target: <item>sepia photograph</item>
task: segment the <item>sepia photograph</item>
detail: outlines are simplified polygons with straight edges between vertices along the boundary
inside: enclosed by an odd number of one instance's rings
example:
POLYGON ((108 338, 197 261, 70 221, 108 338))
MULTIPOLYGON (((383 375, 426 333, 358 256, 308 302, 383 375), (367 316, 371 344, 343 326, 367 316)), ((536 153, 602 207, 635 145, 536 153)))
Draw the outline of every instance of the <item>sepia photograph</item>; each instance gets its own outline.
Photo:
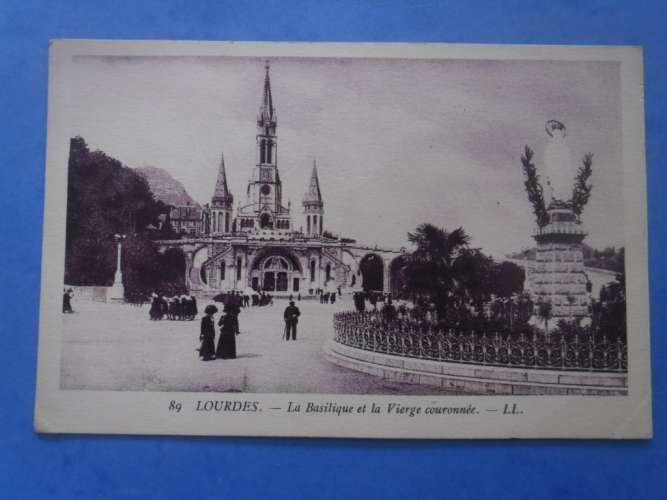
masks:
MULTIPOLYGON (((42 287, 42 338, 48 335, 49 389, 76 400, 77 394, 196 393, 193 411, 220 411, 341 414, 349 410, 335 395, 427 397, 418 414, 524 413, 520 406, 536 395, 570 401, 621 402, 632 394, 630 371, 638 369, 636 396, 649 396, 647 304, 635 304, 635 329, 628 328, 632 293, 646 294, 644 185, 643 135, 628 126, 628 84, 623 65, 642 58, 609 52, 561 52, 469 49, 448 53, 445 46, 402 51, 301 50, 249 44, 240 50, 218 43, 201 50, 132 50, 108 42, 79 52, 64 42, 65 63, 52 67, 51 101, 58 98, 60 113, 50 115, 47 191, 55 208, 53 225, 45 221, 45 237, 58 242, 44 264, 55 277, 42 287), (452 398, 509 395, 512 401, 481 409, 452 398), (243 396, 264 394, 283 401, 270 407, 243 396), (330 395, 330 399, 292 400, 289 395, 330 395), (633 341, 643 354, 630 355, 633 341)), ((410 412, 401 399, 381 406, 384 416, 410 412)), ((632 101, 632 112, 641 118, 643 110, 632 101)), ((166 394, 172 405, 187 404, 166 394)))

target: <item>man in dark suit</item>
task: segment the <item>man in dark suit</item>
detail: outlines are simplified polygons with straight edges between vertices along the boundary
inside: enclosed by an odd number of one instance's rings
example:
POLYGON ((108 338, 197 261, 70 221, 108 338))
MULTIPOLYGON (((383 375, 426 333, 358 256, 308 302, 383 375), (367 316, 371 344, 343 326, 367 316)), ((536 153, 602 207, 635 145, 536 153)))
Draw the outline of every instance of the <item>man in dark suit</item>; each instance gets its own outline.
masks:
POLYGON ((296 340, 297 328, 298 319, 300 315, 300 310, 294 305, 294 301, 290 301, 289 306, 285 309, 284 313, 285 327, 285 340, 290 340, 290 336, 291 334, 292 340, 296 340))
POLYGON ((72 313, 73 311, 71 304, 72 289, 68 289, 64 291, 63 296, 63 313, 72 313))

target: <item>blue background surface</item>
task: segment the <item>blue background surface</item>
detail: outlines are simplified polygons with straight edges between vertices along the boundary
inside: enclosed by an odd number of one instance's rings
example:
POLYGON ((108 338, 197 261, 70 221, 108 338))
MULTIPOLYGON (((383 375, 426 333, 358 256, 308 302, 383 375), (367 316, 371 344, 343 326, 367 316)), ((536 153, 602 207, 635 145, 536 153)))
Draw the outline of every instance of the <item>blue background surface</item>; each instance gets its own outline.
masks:
POLYGON ((627 1, 471 2, 399 1, 272 2, 132 1, 94 2, 3 0, 0 4, 0 285, 0 330, 3 346, 0 350, 0 498, 177 498, 209 495, 222 498, 456 498, 666 498, 667 472, 665 346, 666 267, 662 249, 667 240, 662 216, 665 212, 667 139, 667 23, 660 2, 627 1), (32 430, 38 319, 47 100, 47 40, 54 38, 258 40, 277 41, 361 41, 627 44, 644 46, 645 62, 653 369, 655 439, 649 442, 488 441, 401 442, 397 441, 270 439, 110 437, 88 436, 50 437, 36 435, 32 430))

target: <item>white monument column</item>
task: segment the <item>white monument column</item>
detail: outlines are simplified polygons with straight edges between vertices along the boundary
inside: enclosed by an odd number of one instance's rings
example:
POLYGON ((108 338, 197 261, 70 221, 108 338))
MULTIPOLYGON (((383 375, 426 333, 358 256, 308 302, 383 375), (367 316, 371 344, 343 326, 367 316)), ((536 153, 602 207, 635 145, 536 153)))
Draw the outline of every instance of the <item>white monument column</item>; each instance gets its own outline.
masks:
POLYGON ((122 248, 122 242, 127 236, 115 233, 114 238, 117 243, 117 268, 114 277, 114 281, 108 292, 108 300, 115 302, 124 302, 124 286, 122 280, 121 258, 122 248))
POLYGON ((249 287, 248 280, 248 263, 247 254, 241 254, 241 285, 239 289, 244 290, 249 287))
POLYGON ((383 259, 383 293, 391 293, 391 274, 390 270, 391 260, 387 259, 383 259))

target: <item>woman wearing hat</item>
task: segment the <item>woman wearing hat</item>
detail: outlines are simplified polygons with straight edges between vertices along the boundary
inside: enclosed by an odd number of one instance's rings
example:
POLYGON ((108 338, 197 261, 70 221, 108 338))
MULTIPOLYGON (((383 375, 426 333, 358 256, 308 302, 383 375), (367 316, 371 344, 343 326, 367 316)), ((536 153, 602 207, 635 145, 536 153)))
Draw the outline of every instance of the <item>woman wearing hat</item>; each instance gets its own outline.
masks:
POLYGON ((200 358, 204 361, 209 361, 215 357, 215 328, 213 319, 213 315, 219 311, 214 305, 208 305, 205 309, 205 316, 202 318, 201 323, 200 337, 201 345, 199 351, 200 358))
POLYGON ((216 357, 224 359, 232 359, 236 358, 236 345, 235 336, 238 330, 238 322, 237 318, 233 312, 229 312, 226 314, 222 315, 218 323, 221 329, 216 352, 216 357))

